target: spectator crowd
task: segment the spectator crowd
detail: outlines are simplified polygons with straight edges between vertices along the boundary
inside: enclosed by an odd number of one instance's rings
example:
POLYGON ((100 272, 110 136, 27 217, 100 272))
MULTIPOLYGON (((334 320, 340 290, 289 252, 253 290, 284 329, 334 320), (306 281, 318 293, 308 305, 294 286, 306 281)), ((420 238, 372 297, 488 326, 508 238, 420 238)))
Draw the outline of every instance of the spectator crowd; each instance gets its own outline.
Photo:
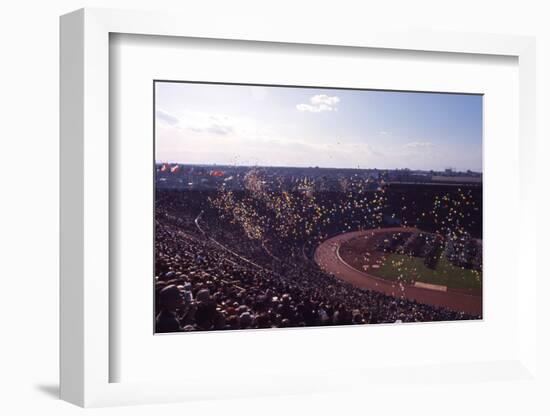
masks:
POLYGON ((404 299, 400 299, 353 286, 325 273, 307 257, 299 240, 294 238, 286 240, 279 238, 275 241, 251 238, 250 232, 237 223, 223 219, 209 201, 208 195, 198 192, 182 197, 183 192, 157 190, 155 225, 155 293, 156 333, 166 332, 300 327, 473 319, 477 317, 404 299))

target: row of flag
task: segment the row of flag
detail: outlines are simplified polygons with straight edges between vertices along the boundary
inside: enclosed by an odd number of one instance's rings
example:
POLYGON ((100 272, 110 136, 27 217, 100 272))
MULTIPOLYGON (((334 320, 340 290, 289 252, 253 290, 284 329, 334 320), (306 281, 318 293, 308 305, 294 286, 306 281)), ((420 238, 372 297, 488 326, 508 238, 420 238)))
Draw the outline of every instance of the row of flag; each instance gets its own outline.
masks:
MULTIPOLYGON (((158 172, 175 174, 180 172, 184 169, 181 165, 177 164, 173 164, 164 163, 159 167, 157 169, 158 172)), ((214 177, 221 177, 225 176, 225 172, 221 170, 211 170, 208 172, 198 172, 198 174, 206 173, 207 174, 214 177)), ((193 170, 193 168, 191 168, 191 173, 193 170)))

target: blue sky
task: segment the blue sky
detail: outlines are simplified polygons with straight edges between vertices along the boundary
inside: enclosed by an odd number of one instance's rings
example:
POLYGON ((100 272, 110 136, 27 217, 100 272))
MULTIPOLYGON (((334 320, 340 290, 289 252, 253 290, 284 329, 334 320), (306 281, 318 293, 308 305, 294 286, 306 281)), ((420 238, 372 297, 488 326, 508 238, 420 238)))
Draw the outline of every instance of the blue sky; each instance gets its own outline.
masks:
POLYGON ((156 82, 156 161, 161 162, 275 166, 306 166, 385 169, 400 168, 441 170, 448 167, 464 171, 468 169, 482 172, 482 97, 477 95, 419 93, 355 90, 275 87, 156 82))

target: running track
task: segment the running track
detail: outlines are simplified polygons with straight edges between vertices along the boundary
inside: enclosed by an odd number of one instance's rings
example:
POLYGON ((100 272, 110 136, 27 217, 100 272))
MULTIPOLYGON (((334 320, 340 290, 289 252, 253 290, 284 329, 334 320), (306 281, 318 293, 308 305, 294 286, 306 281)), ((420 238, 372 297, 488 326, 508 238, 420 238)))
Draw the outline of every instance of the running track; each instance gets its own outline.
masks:
POLYGON ((342 280, 361 288, 373 290, 398 298, 404 298, 426 304, 443 307, 453 310, 481 316, 482 312, 482 297, 449 290, 445 292, 412 286, 385 280, 356 269, 352 267, 342 260, 338 252, 340 245, 349 240, 357 237, 370 235, 381 232, 407 231, 403 228, 385 228, 372 230, 351 232, 335 236, 320 244, 315 251, 314 260, 323 270, 342 280))

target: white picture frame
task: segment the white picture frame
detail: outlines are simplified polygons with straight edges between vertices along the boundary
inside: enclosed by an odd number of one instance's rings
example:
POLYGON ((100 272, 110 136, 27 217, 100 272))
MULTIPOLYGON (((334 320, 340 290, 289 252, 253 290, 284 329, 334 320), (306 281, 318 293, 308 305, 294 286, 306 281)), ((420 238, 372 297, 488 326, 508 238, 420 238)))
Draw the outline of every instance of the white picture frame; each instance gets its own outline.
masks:
MULTIPOLYGON (((300 44, 464 54, 503 55, 517 58, 519 68, 520 212, 527 213, 535 193, 530 178, 535 165, 535 42, 533 38, 503 35, 384 31, 373 29, 328 34, 320 28, 306 31, 284 30, 275 22, 240 22, 238 26, 222 20, 209 27, 187 15, 100 9, 83 9, 61 17, 61 231, 61 337, 60 341, 61 379, 60 398, 84 407, 191 400, 203 398, 249 396, 281 392, 294 393, 336 390, 349 387, 338 382, 344 377, 357 387, 374 383, 378 380, 404 376, 407 371, 384 368, 364 372, 346 369, 329 371, 334 383, 315 384, 312 374, 277 374, 271 378, 230 387, 194 378, 180 381, 127 383, 110 381, 109 365, 115 358, 110 349, 110 271, 109 248, 110 229, 109 116, 109 36, 114 33, 300 44)), ((522 242, 535 241, 536 219, 533 215, 521 215, 517 247, 523 274, 517 294, 517 318, 522 324, 519 329, 517 355, 506 361, 418 365, 412 377, 432 381, 443 370, 464 381, 471 373, 482 372, 510 380, 536 379, 536 287, 535 252, 522 242)))

